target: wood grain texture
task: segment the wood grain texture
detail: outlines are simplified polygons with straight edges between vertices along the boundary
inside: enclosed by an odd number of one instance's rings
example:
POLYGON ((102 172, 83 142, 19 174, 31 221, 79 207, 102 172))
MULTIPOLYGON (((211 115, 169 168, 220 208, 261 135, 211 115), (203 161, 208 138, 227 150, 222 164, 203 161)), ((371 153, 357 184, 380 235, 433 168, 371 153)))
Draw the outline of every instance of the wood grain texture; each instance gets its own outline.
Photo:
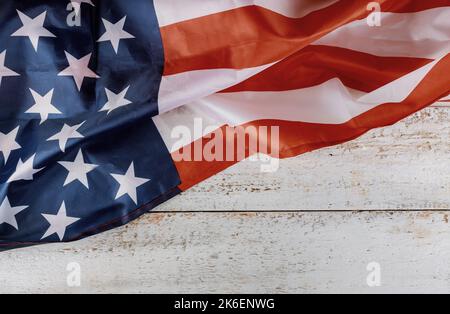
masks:
POLYGON ((270 174, 260 173, 259 163, 245 162, 234 167, 161 206, 157 210, 126 226, 76 243, 35 247, 0 254, 0 293, 20 292, 25 293, 126 293, 134 292, 167 293, 273 293, 356 292, 371 293, 392 292, 397 293, 450 292, 450 240, 449 212, 442 211, 450 208, 450 108, 447 103, 431 107, 394 126, 376 130, 353 142, 283 161, 278 172, 270 174), (82 287, 70 288, 66 285, 67 263, 78 262, 82 268, 82 287), (368 288, 366 265, 371 262, 379 262, 382 268, 382 287, 368 288))
POLYGON ((158 209, 162 211, 194 211, 215 210, 222 211, 245 210, 373 210, 396 209, 423 209, 430 210, 450 208, 450 111, 448 106, 442 105, 429 108, 393 126, 374 130, 359 139, 346 144, 317 151, 291 159, 281 161, 279 170, 275 173, 260 173, 260 162, 244 162, 202 183, 158 209))
POLYGON ((67 292, 95 292, 212 293, 305 293, 320 292, 355 293, 408 292, 412 293, 429 292, 450 292, 448 262, 450 258, 450 227, 448 223, 448 214, 443 212, 335 212, 293 213, 152 213, 126 227, 73 244, 51 245, 3 253, 0 262, 1 292, 67 292), (66 284, 66 264, 77 261, 82 267, 82 288, 68 288, 66 284), (366 283, 367 263, 380 262, 382 286, 378 288, 369 288, 366 283))

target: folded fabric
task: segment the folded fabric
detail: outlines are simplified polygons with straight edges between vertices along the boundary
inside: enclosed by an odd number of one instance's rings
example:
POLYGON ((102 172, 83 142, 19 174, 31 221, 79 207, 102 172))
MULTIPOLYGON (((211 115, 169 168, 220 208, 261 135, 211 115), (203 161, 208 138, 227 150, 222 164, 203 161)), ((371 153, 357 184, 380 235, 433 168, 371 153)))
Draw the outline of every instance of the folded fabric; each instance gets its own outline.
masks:
POLYGON ((357 0, 135 0, 131 1, 57 0, 35 0, 25 1, 3 0, 0 4, 0 191, 0 250, 43 243, 77 240, 125 224, 170 198, 244 159, 260 154, 277 158, 288 158, 317 149, 351 140, 374 128, 390 125, 450 95, 450 4, 448 0, 383 0, 376 2, 357 0))

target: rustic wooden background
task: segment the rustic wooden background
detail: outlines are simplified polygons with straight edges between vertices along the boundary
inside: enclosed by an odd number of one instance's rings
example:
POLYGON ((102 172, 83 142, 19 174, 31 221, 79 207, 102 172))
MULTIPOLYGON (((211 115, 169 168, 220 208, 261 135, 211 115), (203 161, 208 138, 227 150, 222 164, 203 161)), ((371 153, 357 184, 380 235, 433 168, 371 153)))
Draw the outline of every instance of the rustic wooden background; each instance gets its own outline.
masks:
POLYGON ((392 127, 376 130, 353 142, 283 161, 277 174, 260 173, 258 163, 245 162, 213 178, 162 206, 156 211, 125 227, 73 244, 50 245, 0 253, 0 292, 53 293, 113 293, 137 292, 164 293, 290 293, 335 292, 341 293, 424 292, 450 292, 450 226, 449 222, 450 194, 450 107, 443 104, 437 104, 392 127), (80 263, 82 274, 81 287, 71 288, 66 285, 67 263, 80 263), (366 283, 367 265, 374 261, 381 265, 381 287, 371 288, 366 283))

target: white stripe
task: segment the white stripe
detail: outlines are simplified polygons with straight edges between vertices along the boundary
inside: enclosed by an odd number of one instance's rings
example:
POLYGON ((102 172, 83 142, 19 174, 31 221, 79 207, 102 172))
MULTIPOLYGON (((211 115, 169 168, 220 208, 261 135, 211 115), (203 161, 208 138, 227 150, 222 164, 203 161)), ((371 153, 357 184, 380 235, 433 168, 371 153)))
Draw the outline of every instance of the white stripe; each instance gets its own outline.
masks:
POLYGON ((394 81, 370 93, 369 93, 358 99, 358 101, 362 103, 373 104, 379 103, 381 99, 385 103, 399 103, 403 101, 410 95, 423 79, 432 69, 438 62, 442 60, 446 56, 441 56, 441 57, 417 70, 394 81))
POLYGON ((205 97, 240 83, 274 65, 270 64, 258 67, 240 70, 228 69, 221 69, 193 71, 167 76, 163 76, 161 83, 159 95, 159 114, 163 113, 205 97))
MULTIPOLYGON (((435 61, 371 93, 366 94, 346 88, 340 80, 336 78, 314 87, 291 91, 275 92, 244 92, 215 94, 157 117, 154 120, 167 146, 172 152, 190 143, 171 138, 171 130, 176 126, 186 126, 192 130, 194 118, 203 118, 204 127, 210 125, 219 126, 226 125, 235 126, 258 120, 270 119, 325 124, 342 124, 384 103, 397 103, 403 101, 423 79, 438 61, 435 61)), ((198 139, 201 135, 197 134, 192 140, 198 139)))
POLYGON ((242 7, 254 5, 266 8, 273 11, 291 18, 298 18, 303 17, 315 11, 329 6, 340 0, 324 0, 320 1, 314 0, 154 0, 155 7, 159 22, 161 27, 187 20, 196 18, 242 7))
POLYGON ((305 89, 277 92, 245 92, 222 94, 215 94, 197 102, 192 105, 203 109, 203 114, 212 117, 217 121, 234 126, 243 124, 255 120, 270 119, 307 122, 312 123, 337 124, 345 123, 354 117, 378 105, 379 104, 363 104, 356 100, 365 94, 346 88, 339 79, 335 78, 320 85, 305 89))
POLYGON ((162 115, 154 116, 152 119, 156 126, 170 153, 174 152, 211 132, 211 129, 219 129, 223 124, 206 115, 200 107, 192 106, 184 106, 162 115), (176 127, 180 127, 187 128, 191 133, 191 138, 186 137, 181 140, 171 136, 176 127), (201 119, 202 126, 200 132, 196 133, 195 119, 201 119))
POLYGON ((315 42, 316 45, 326 45, 340 47, 367 53, 379 56, 402 57, 418 57, 434 59, 450 51, 450 7, 432 9, 416 13, 381 13, 381 27, 370 27, 365 19, 353 22, 334 31, 315 42))
POLYGON ((448 96, 442 99, 441 101, 450 101, 450 95, 448 95, 448 96))
MULTIPOLYGON (((446 16, 450 16, 450 8, 439 8, 416 13, 387 13, 383 14, 382 27, 369 27, 365 20, 352 23, 326 36, 314 44, 336 46, 381 56, 385 56, 437 58, 450 51, 450 19, 446 16)), ((192 71, 163 77, 159 95, 159 111, 163 113, 205 97, 239 83, 261 72, 273 64, 243 70, 225 69, 219 69, 192 71)), ((411 82, 411 89, 415 86, 415 82, 411 82)))

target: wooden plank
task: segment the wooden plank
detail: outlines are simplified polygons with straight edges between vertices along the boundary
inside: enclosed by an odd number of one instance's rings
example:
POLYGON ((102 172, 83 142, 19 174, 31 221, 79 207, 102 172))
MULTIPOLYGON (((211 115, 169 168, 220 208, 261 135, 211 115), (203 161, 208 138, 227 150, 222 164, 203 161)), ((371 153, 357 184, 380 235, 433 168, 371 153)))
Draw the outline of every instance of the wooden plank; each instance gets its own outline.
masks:
POLYGON ((289 210, 300 208, 304 210, 357 210, 412 209, 450 209, 450 111, 448 105, 444 103, 427 109, 393 126, 375 130, 359 139, 343 145, 317 151, 292 159, 281 161, 279 170, 275 173, 260 173, 260 162, 244 162, 208 180, 159 208, 160 211, 189 211, 278 210, 282 209, 289 210))
POLYGON ((447 212, 348 212, 266 213, 158 213, 150 214, 126 227, 73 244, 49 245, 2 253, 0 260, 0 293, 24 292, 69 293, 87 292, 92 293, 152 292, 157 293, 247 293, 376 292, 414 293, 429 292, 450 292, 448 262, 450 258, 450 229, 447 212), (69 288, 66 283, 67 263, 78 262, 81 266, 81 288, 69 288), (381 287, 371 288, 367 285, 366 278, 369 273, 366 268, 372 261, 381 265, 381 287))
POLYGON ((150 214, 127 226, 77 243, 36 247, 0 254, 0 293, 15 292, 212 292, 262 292, 450 292, 448 262, 450 253, 448 212, 329 212, 320 210, 433 209, 448 209, 450 205, 449 136, 450 131, 448 102, 432 107, 392 127, 376 130, 356 141, 282 162, 280 170, 272 174, 259 173, 259 164, 243 163, 208 181, 159 208, 163 213, 150 214), (70 288, 66 285, 67 263, 79 262, 82 272, 82 287, 70 288), (381 264, 382 287, 368 288, 366 267, 371 261, 381 264), (319 212, 289 212, 300 209, 319 212), (258 211, 250 213, 214 211, 246 211, 258 211))

